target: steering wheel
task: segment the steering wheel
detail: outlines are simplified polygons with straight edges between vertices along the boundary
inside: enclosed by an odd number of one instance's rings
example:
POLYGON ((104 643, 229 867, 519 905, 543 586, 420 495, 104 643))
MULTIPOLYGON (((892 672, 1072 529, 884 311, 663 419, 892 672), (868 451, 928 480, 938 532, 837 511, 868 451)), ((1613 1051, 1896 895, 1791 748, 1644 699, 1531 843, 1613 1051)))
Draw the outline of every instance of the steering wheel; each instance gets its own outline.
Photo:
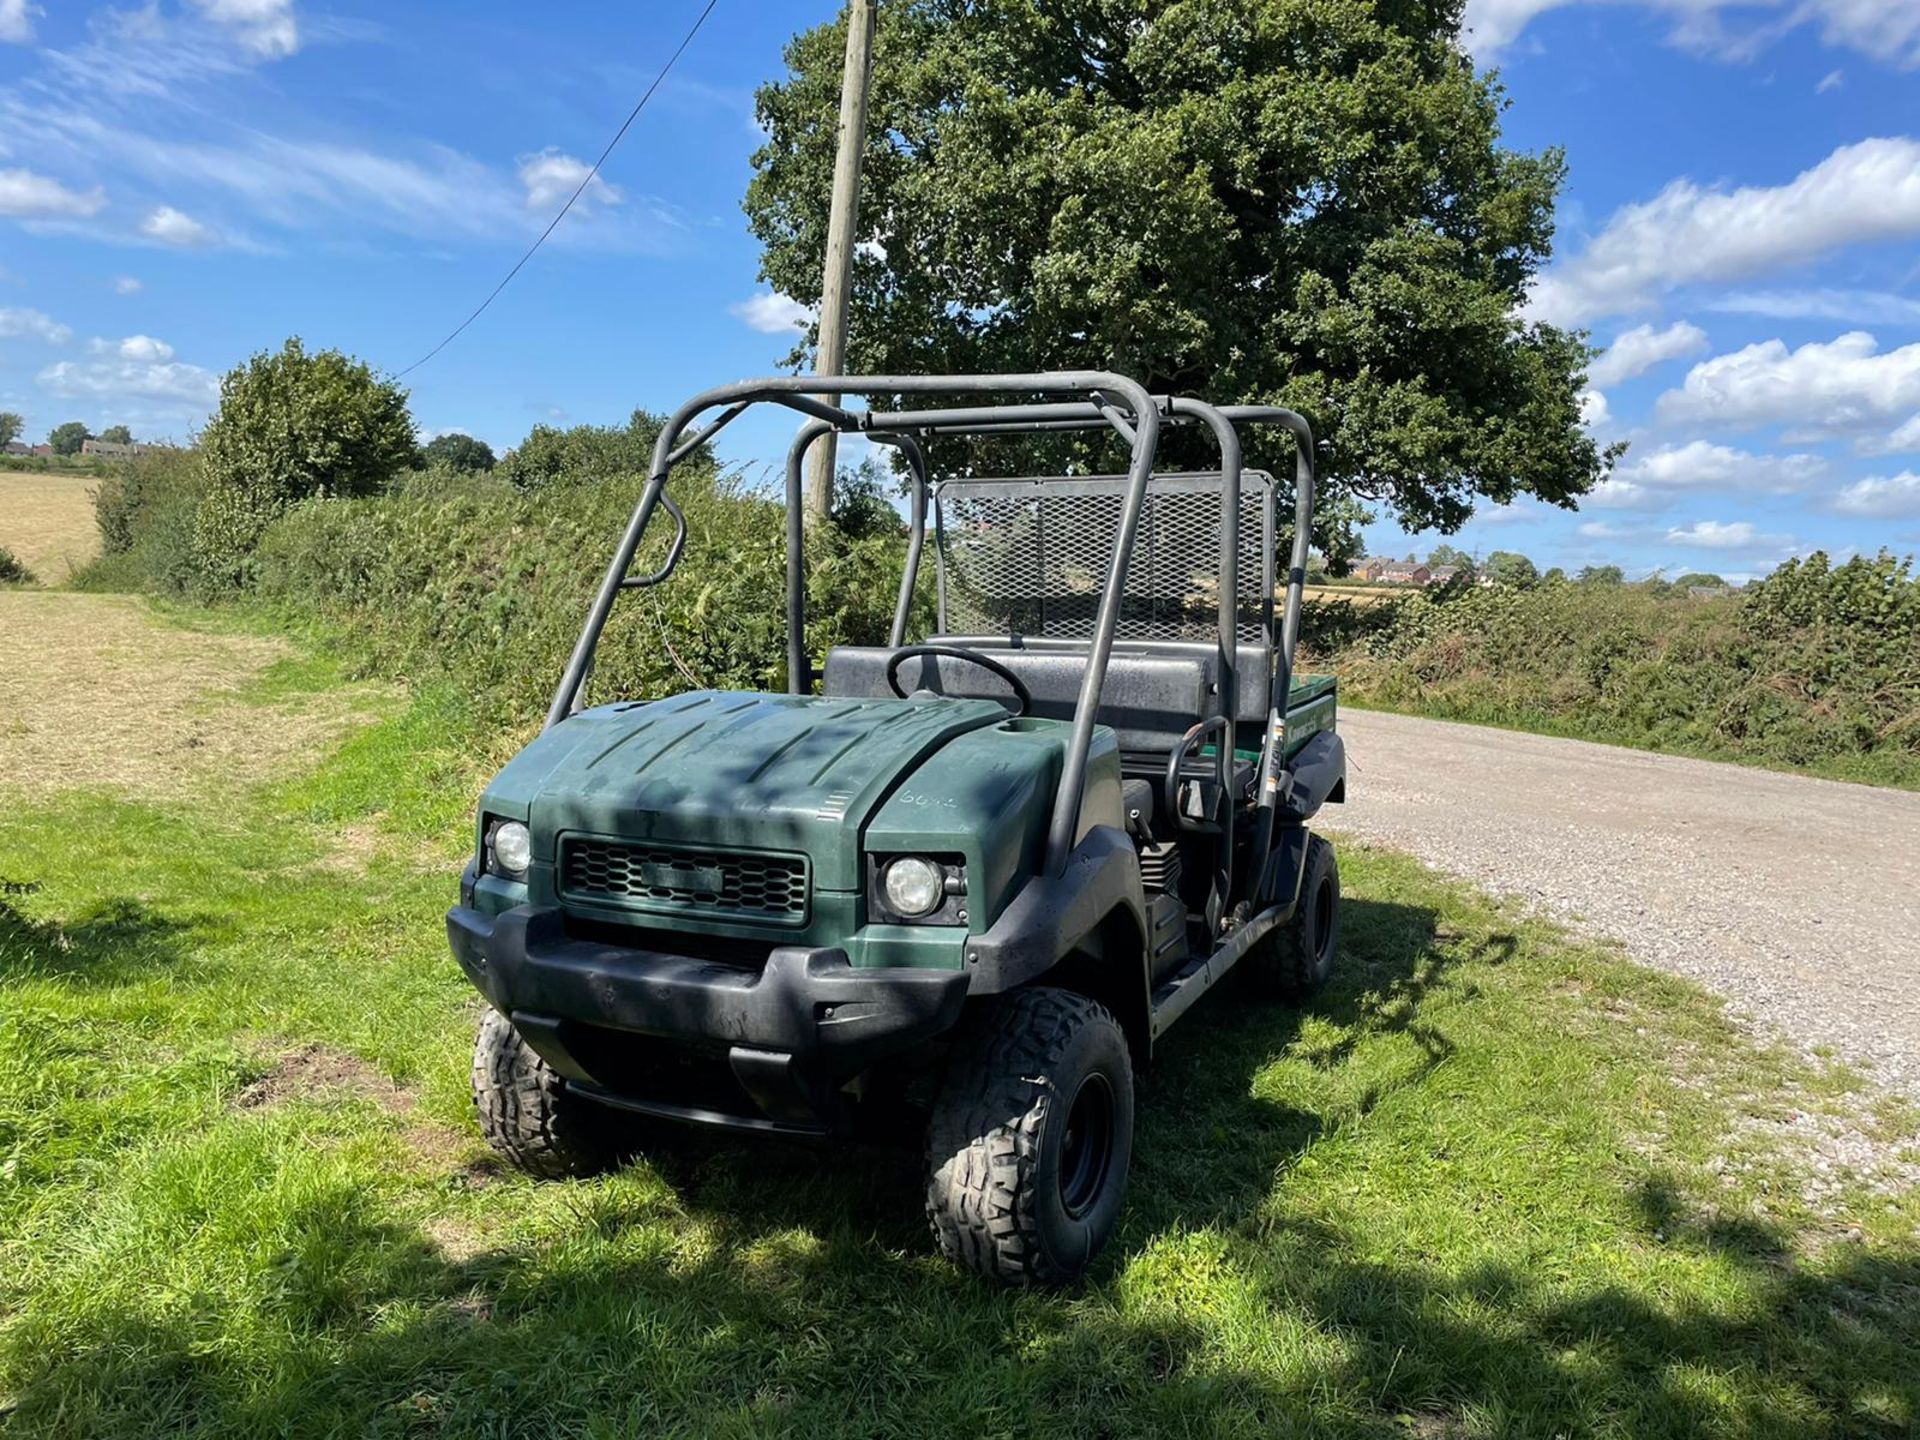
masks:
POLYGON ((967 662, 986 670, 1009 686, 1018 702, 1018 708, 1013 712, 1016 718, 1029 715, 1032 708, 1032 696, 1026 685, 1012 670, 989 656, 961 647, 938 645, 917 645, 899 648, 889 659, 885 673, 889 687, 898 698, 908 698, 899 681, 899 667, 908 658, 927 656, 943 657, 967 662))

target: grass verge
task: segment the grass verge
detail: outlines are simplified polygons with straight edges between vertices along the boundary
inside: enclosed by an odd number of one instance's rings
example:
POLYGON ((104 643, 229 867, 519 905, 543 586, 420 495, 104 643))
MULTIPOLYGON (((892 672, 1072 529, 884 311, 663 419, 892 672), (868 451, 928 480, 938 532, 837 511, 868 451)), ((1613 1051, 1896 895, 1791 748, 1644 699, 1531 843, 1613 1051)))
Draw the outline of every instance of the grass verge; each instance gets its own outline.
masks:
MULTIPOLYGON (((1089 1284, 1061 1295, 1001 1295, 949 1270, 928 1252, 911 1153, 824 1154, 690 1140, 591 1183, 538 1184, 499 1169, 469 1123, 464 1076, 478 1005, 445 956, 441 920, 464 839, 475 742, 457 703, 431 694, 345 740, 323 764, 216 803, 70 790, 0 814, 0 1433, 26 1435, 1381 1435, 1909 1435, 1920 1422, 1920 1211, 1899 1149, 1912 1117, 1871 1104, 1846 1076, 1752 1044, 1702 994, 1495 905, 1388 853, 1345 846, 1346 928, 1337 983, 1305 1012, 1212 996, 1176 1031, 1144 1085, 1136 1174, 1121 1233, 1089 1284), (1878 1160, 1839 1172, 1797 1138, 1807 1117, 1869 1142, 1878 1160)), ((260 681, 281 698, 337 683, 311 663, 260 681)))

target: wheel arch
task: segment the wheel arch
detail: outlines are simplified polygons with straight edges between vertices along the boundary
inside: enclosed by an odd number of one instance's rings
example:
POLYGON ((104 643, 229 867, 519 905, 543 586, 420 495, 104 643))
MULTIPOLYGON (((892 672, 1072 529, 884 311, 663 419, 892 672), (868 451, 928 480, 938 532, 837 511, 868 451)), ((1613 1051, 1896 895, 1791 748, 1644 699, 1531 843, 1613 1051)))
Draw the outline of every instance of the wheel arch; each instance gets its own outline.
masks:
POLYGON ((1103 1005, 1121 1026, 1136 1066, 1144 1066, 1151 1057, 1152 1039, 1146 935, 1132 911, 1126 905, 1116 905, 1052 970, 1036 979, 1033 983, 1069 990, 1103 1005))

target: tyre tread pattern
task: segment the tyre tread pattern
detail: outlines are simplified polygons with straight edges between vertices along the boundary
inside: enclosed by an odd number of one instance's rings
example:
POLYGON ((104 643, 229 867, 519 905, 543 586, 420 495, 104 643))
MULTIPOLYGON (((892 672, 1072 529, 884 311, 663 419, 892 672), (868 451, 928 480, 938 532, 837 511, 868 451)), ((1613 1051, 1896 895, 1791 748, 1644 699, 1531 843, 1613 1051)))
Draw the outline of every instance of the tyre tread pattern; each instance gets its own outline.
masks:
POLYGON ((1121 1036, 1118 1024, 1102 1005, 1075 992, 1043 987, 1012 992, 975 1021, 956 1048, 928 1133, 928 1218, 939 1249, 951 1262, 1011 1286, 1047 1286, 1073 1279, 1091 1256, 1066 1269, 1043 1246, 1034 1209, 1043 1131, 1051 1108, 1062 1101, 1053 1083, 1075 1038, 1088 1026, 1105 1025, 1121 1036))
POLYGON ((494 1149, 518 1168, 541 1178, 556 1179, 594 1174, 607 1168, 614 1158, 598 1116, 584 1109, 590 1102, 567 1093, 562 1076, 533 1051, 505 1017, 490 1009, 482 1022, 476 1044, 472 1072, 472 1092, 482 1132, 494 1149))

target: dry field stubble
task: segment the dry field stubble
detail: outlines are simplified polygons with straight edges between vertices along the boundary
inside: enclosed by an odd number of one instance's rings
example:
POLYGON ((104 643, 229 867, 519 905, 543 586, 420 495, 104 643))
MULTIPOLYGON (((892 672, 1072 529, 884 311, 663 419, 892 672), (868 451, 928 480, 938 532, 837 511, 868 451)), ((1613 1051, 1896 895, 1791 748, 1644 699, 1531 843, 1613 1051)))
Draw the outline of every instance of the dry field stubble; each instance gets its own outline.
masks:
POLYGON ((44 586, 61 583, 94 556, 99 547, 90 493, 100 480, 94 476, 23 472, 0 472, 0 546, 10 550, 44 586))

